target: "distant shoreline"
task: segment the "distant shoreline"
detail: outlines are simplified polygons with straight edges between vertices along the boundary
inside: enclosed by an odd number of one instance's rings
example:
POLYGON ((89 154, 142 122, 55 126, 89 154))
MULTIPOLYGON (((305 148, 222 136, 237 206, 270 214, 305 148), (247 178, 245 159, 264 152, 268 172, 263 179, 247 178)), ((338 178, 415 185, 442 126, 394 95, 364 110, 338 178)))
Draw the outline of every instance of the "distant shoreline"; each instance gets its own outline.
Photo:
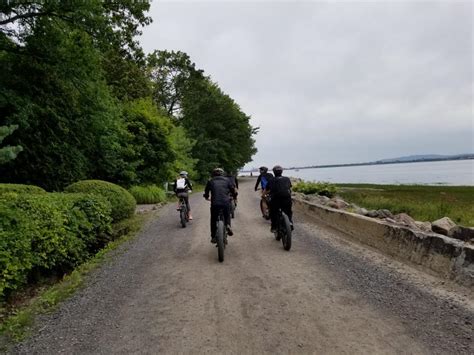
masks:
MULTIPOLYGON (((347 167, 362 166, 385 165, 399 164, 412 163, 435 162, 440 161, 457 161, 470 160, 474 160, 474 156, 469 156, 467 157, 453 158, 441 159, 443 158, 424 159, 404 161, 377 162, 354 163, 346 164, 317 165, 313 166, 293 167, 285 168, 285 170, 293 170, 314 169, 332 168, 339 167, 347 167)), ((249 170, 239 171, 242 173, 258 172, 258 168, 253 170, 249 170)))

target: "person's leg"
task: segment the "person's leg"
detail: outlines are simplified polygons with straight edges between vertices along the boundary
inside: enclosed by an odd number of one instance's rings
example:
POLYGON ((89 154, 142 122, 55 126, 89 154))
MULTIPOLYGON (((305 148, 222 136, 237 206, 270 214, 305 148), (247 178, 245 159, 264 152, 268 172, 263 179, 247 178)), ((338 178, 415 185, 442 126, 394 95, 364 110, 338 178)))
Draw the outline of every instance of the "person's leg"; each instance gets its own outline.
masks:
POLYGON ((216 230, 215 230, 217 219, 217 215, 218 211, 216 208, 216 206, 211 205, 210 211, 211 213, 210 224, 211 238, 215 243, 216 230))
POLYGON ((278 199, 274 198, 270 201, 269 207, 270 207, 271 229, 271 231, 275 231, 278 224, 278 213, 279 203, 278 199))
POLYGON ((184 197, 188 213, 188 217, 191 221, 193 219, 191 214, 191 210, 189 202, 189 197, 188 193, 185 193, 185 197, 184 197))

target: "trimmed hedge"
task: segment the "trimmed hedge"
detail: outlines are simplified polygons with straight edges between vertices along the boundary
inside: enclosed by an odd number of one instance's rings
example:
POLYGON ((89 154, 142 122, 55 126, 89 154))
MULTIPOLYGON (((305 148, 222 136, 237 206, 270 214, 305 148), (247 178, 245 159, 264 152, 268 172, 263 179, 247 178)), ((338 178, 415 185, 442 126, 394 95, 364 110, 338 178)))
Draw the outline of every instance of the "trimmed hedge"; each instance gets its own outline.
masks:
POLYGON ((83 193, 92 193, 101 195, 107 199, 110 203, 112 208, 112 217, 114 221, 120 221, 133 215, 136 207, 136 200, 127 190, 115 184, 100 180, 83 180, 69 185, 65 190, 65 192, 76 193, 82 192, 83 193))
POLYGON ((86 260, 108 241, 111 229, 111 205, 104 197, 91 194, 70 194, 58 193, 34 195, 7 193, 0 196, 0 298, 7 295, 11 292, 27 282, 32 275, 56 272, 63 272, 71 269, 86 260))
POLYGON ((165 191, 155 185, 150 185, 148 186, 134 186, 129 190, 139 204, 152 204, 166 201, 167 197, 165 191))
POLYGON ((316 194, 325 196, 329 197, 333 197, 337 192, 337 188, 335 185, 325 182, 309 182, 303 181, 298 183, 293 187, 293 191, 302 193, 307 194, 316 194))
POLYGON ((46 191, 40 187, 32 185, 14 184, 3 183, 1 184, 0 185, 0 195, 4 193, 10 192, 23 193, 38 194, 42 194, 46 193, 46 191))

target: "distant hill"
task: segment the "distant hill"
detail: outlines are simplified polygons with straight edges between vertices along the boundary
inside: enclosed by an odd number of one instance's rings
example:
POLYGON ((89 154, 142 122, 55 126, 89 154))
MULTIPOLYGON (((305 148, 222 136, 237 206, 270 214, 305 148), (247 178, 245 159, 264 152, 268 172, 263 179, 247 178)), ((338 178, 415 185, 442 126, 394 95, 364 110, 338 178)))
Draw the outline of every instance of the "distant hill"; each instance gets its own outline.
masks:
POLYGON ((473 154, 469 154, 447 155, 428 154, 424 155, 414 155, 395 158, 378 160, 374 163, 384 163, 407 162, 426 161, 441 160, 450 160, 465 159, 469 159, 473 157, 473 154))

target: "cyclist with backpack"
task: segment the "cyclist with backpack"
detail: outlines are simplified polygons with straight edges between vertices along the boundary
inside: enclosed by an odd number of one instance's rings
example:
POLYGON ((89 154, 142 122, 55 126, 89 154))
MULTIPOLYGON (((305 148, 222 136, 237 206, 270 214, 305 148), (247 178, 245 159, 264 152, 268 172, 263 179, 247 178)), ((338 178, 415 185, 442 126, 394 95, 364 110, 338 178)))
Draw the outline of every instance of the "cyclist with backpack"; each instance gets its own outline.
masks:
POLYGON ((231 195, 235 198, 237 197, 237 193, 233 184, 224 174, 224 170, 220 168, 215 168, 212 173, 212 179, 207 182, 203 196, 208 201, 210 197, 211 205, 211 217, 210 221, 211 237, 211 242, 216 244, 216 224, 220 209, 223 210, 224 218, 228 236, 232 236, 233 234, 231 227, 230 204, 229 196, 231 195))
POLYGON ((290 221, 291 225, 291 229, 293 230, 292 212, 292 208, 291 189, 292 185, 290 179, 287 177, 282 176, 283 168, 279 165, 273 166, 273 170, 275 177, 269 181, 266 188, 270 196, 270 205, 271 231, 272 233, 275 232, 278 221, 278 209, 280 208, 288 217, 290 221))
POLYGON ((255 186, 255 191, 259 190, 258 189, 259 183, 261 186, 261 203, 262 215, 264 218, 268 218, 268 216, 265 211, 268 209, 267 192, 266 190, 268 182, 274 177, 271 173, 268 173, 268 168, 262 165, 259 169, 260 174, 257 179, 255 186))
POLYGON ((189 202, 189 198, 188 194, 193 191, 192 190, 192 185, 189 179, 188 178, 188 173, 185 171, 181 171, 179 175, 181 175, 175 181, 173 189, 175 193, 178 198, 183 198, 186 204, 186 207, 188 212, 188 216, 189 220, 192 220, 191 211, 189 202))

